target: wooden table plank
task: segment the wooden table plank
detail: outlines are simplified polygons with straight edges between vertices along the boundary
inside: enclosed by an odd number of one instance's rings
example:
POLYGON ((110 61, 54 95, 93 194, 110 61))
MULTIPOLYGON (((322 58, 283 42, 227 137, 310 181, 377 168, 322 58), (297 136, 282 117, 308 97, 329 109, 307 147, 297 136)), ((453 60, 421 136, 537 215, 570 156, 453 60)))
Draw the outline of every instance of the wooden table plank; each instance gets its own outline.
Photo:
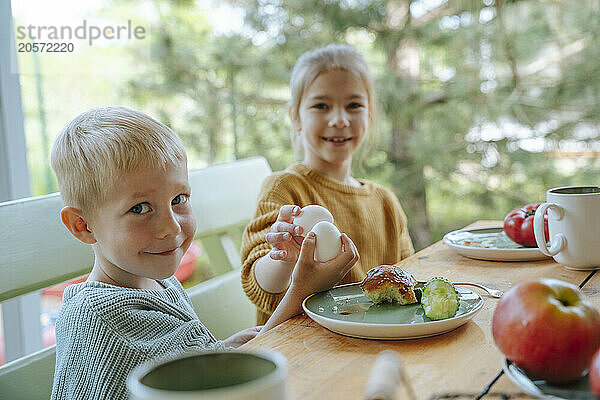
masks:
MULTIPOLYGON (((470 323, 450 333, 431 338, 402 341, 373 341, 344 337, 328 331, 314 323, 303 314, 277 328, 276 334, 269 333, 252 341, 243 347, 277 350, 285 355, 290 365, 290 373, 288 383, 292 399, 338 398, 343 399, 358 398, 365 386, 368 372, 378 353, 386 349, 396 350, 401 356, 414 389, 419 398, 428 398, 433 395, 451 392, 465 392, 477 395, 483 388, 499 371, 496 362, 490 362, 490 358, 497 358, 493 348, 485 339, 486 333, 476 324, 470 323), (474 378, 472 371, 472 365, 482 365, 486 367, 478 370, 474 378), (473 346, 483 351, 471 351, 473 346)), ((480 315, 491 311, 483 310, 480 315)))
POLYGON ((585 284, 582 289, 582 291, 584 294, 596 308, 600 310, 600 272, 595 271, 591 273, 591 277, 585 284))
MULTIPOLYGON (((303 314, 288 321, 243 346, 247 349, 268 349, 278 351, 287 358, 289 365, 288 386, 291 399, 358 399, 364 389, 370 368, 379 352, 388 349, 396 350, 401 356, 415 391, 419 399, 447 398, 446 394, 464 393, 467 398, 472 398, 481 393, 485 387, 491 383, 501 370, 501 354, 494 344, 491 334, 491 321, 497 300, 484 295, 485 305, 472 321, 454 331, 437 337, 399 341, 381 341, 350 338, 333 333, 321 327, 303 314)), ((564 280, 578 285, 586 278, 588 272, 570 271, 550 260, 531 262, 494 262, 468 259, 459 255, 442 243, 438 242, 398 264, 420 280, 425 280, 435 276, 443 276, 454 281, 473 281, 506 291, 520 280, 548 277, 564 280)), ((510 381, 505 385, 502 376, 499 382, 493 386, 488 398, 497 397, 497 393, 504 390, 514 393, 520 392, 510 381)))

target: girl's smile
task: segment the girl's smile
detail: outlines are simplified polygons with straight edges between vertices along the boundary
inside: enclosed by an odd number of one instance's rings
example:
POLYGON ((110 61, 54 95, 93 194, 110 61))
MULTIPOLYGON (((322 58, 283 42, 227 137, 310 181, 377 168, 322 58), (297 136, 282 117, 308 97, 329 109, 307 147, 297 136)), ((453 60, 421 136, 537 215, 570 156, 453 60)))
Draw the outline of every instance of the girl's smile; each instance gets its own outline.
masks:
POLYGON ((353 139, 350 137, 323 137, 322 139, 328 142, 339 145, 339 144, 343 144, 353 139))

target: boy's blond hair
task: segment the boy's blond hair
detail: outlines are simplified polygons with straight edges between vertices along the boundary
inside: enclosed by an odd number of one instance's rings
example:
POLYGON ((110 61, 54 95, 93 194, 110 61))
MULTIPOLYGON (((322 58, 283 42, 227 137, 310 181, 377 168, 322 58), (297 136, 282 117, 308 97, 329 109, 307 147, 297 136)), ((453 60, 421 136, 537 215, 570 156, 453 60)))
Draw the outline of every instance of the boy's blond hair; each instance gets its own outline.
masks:
POLYGON ((115 106, 90 110, 79 115, 67 124, 57 136, 54 142, 51 153, 51 165, 57 177, 62 198, 65 205, 92 212, 106 200, 106 194, 117 179, 125 173, 142 167, 164 169, 168 166, 187 161, 185 150, 181 141, 171 129, 142 112, 124 107, 115 106))
MULTIPOLYGON (((334 70, 343 70, 352 73, 362 81, 365 87, 368 101, 368 113, 372 131, 374 131, 376 105, 375 86, 368 66, 363 56, 353 47, 349 45, 337 44, 330 44, 324 47, 304 53, 298 60, 293 68, 290 81, 291 97, 289 105, 291 118, 295 120, 299 118, 300 105, 305 92, 307 89, 317 78, 322 73, 334 70)), ((296 132, 292 132, 292 142, 297 152, 298 149, 296 132)))

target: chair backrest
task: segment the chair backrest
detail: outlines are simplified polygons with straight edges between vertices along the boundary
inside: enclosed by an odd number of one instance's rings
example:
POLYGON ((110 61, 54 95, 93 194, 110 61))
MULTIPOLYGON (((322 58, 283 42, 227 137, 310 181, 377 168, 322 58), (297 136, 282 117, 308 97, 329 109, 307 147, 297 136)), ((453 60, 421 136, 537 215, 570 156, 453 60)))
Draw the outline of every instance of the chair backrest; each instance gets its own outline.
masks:
MULTIPOLYGON (((77 240, 65 229, 58 214, 63 206, 59 193, 0 203, 0 302, 56 284, 89 272, 93 264, 93 254, 92 249, 77 240)), ((191 201, 197 221, 196 237, 202 241, 212 263, 222 274, 240 265, 239 253, 231 248, 227 234, 247 223, 253 214, 256 200, 263 180, 272 172, 265 158, 256 157, 230 163, 212 166, 202 169, 190 171, 189 178, 192 189, 191 201)))
POLYGON ((93 253, 90 247, 84 245, 72 236, 65 228, 60 219, 59 213, 63 205, 58 193, 48 195, 21 199, 0 204, 0 220, 2 224, 0 232, 0 302, 88 273, 93 263, 93 253))
MULTIPOLYGON (((254 308, 243 294, 239 277, 239 250, 231 238, 231 233, 236 232, 249 221, 254 212, 256 201, 262 182, 272 172, 267 162, 262 156, 213 166, 198 170, 190 171, 191 201, 198 225, 196 237, 201 240, 212 264, 219 267, 217 273, 221 275, 188 290, 199 316, 217 336, 222 338, 240 329, 252 326, 255 318, 254 308), (226 297, 223 302, 213 300, 226 297), (209 305, 203 306, 204 300, 209 301, 209 305)), ((60 220, 59 212, 63 205, 59 193, 0 203, 0 302, 56 284, 89 273, 93 264, 93 253, 90 247, 79 242, 65 229, 60 220)), ((53 346, 0 367, 0 398, 25 399, 48 398, 51 391, 55 353, 53 346)))
POLYGON ((271 174, 271 169, 266 159, 262 157, 255 157, 230 163, 217 165, 202 169, 191 171, 189 179, 192 190, 191 202, 197 222, 196 238, 201 239, 203 245, 209 256, 212 265, 219 274, 241 267, 239 251, 231 239, 231 234, 238 235, 239 228, 246 225, 255 212, 256 202, 263 180, 271 174))

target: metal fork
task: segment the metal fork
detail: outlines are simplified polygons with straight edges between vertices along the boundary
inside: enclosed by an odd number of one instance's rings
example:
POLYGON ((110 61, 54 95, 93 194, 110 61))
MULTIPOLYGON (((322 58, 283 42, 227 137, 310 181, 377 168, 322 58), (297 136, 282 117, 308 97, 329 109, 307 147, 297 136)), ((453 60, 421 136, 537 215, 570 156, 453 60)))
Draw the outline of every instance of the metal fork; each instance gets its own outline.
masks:
POLYGON ((500 298, 504 293, 503 291, 486 287, 486 286, 480 284, 469 282, 453 282, 454 285, 465 286, 471 286, 479 288, 487 292, 488 295, 495 298, 500 298))

